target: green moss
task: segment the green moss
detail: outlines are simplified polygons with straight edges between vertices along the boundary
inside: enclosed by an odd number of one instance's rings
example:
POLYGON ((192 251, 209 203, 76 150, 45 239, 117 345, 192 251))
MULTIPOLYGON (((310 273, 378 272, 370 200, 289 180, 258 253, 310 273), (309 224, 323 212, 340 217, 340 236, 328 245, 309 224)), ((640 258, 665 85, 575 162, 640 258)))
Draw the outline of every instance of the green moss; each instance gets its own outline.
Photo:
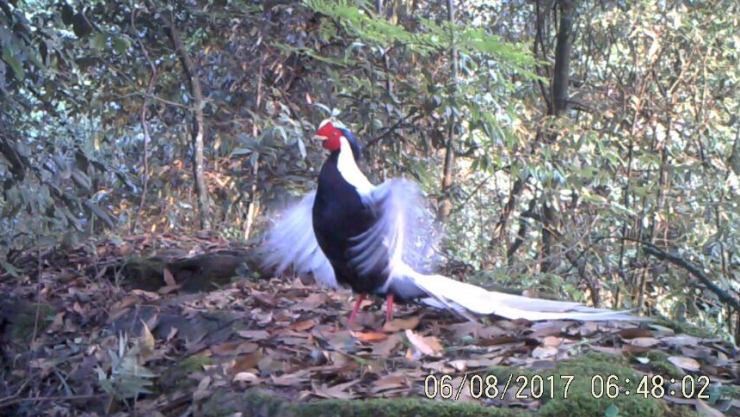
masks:
POLYGON ((678 379, 682 378, 685 374, 680 369, 667 360, 669 355, 662 351, 656 350, 651 350, 646 356, 650 361, 650 365, 655 373, 666 377, 670 377, 678 379))
POLYGON ((198 381, 187 377, 194 373, 203 371, 203 366, 213 364, 213 358, 202 356, 192 356, 182 360, 171 367, 158 379, 157 387, 163 392, 170 392, 179 389, 184 389, 191 388, 197 385, 198 381))
POLYGON ((340 417, 350 415, 360 417, 379 417, 383 416, 390 417, 455 417, 476 416, 487 417, 523 416, 528 414, 516 409, 506 409, 486 407, 476 404, 401 398, 396 399, 374 399, 357 401, 337 400, 329 400, 301 405, 297 407, 297 416, 306 417, 320 416, 333 417, 340 417))
MULTIPOLYGON (((536 375, 542 378, 544 391, 542 397, 543 405, 538 412, 538 416, 603 416, 609 406, 617 407, 621 416, 664 416, 665 408, 660 401, 635 394, 638 377, 628 365, 627 359, 621 356, 591 352, 576 359, 558 362, 553 370, 536 371, 506 367, 494 367, 485 372, 495 375, 501 381, 506 381, 511 374, 515 382, 519 376, 524 376, 526 381, 530 381, 536 375), (597 399, 592 392, 592 381, 598 395, 603 384, 605 390, 608 382, 618 382, 619 387, 632 391, 630 396, 625 395, 623 390, 613 400, 604 395, 597 399), (630 383, 624 383, 629 379, 630 383)), ((527 388, 533 389, 531 382, 527 388)))
POLYGON ((666 412, 666 417, 706 417, 695 410, 694 406, 673 406, 666 412))
POLYGON ((53 320, 56 314, 55 308, 48 304, 33 303, 15 300, 11 306, 10 304, 3 306, 2 311, 8 318, 7 334, 12 341, 21 345, 26 345, 30 343, 35 331, 37 335, 44 331, 53 320), (38 322, 37 319, 37 311, 38 313, 38 322))
POLYGON ((239 412, 245 415, 260 417, 339 417, 343 416, 370 417, 474 417, 521 417, 532 416, 532 414, 523 410, 486 407, 475 404, 437 401, 407 398, 358 400, 323 400, 306 403, 292 403, 283 399, 276 393, 258 390, 251 390, 246 393, 238 393, 222 391, 214 393, 202 408, 204 416, 221 416, 239 412))
POLYGON ((163 260, 156 258, 151 258, 147 259, 143 258, 132 257, 125 261, 122 268, 118 283, 120 285, 129 285, 135 288, 150 291, 155 291, 163 286, 163 271, 166 265, 163 260))
POLYGON ((555 391, 547 402, 540 409, 538 415, 545 416, 587 416, 604 415, 607 408, 616 408, 621 416, 664 416, 666 407, 659 401, 651 397, 646 398, 641 395, 635 395, 639 378, 629 366, 627 360, 621 356, 596 353, 589 353, 578 359, 559 362, 556 367, 550 374, 560 378, 555 379, 555 391), (573 376, 572 382, 567 391, 567 398, 564 397, 567 379, 562 378, 563 375, 573 376), (610 381, 617 386, 624 389, 618 393, 615 389, 607 390, 607 386, 610 381), (615 398, 608 398, 608 392, 613 393, 615 398), (629 390, 631 395, 627 396, 624 390, 629 390))

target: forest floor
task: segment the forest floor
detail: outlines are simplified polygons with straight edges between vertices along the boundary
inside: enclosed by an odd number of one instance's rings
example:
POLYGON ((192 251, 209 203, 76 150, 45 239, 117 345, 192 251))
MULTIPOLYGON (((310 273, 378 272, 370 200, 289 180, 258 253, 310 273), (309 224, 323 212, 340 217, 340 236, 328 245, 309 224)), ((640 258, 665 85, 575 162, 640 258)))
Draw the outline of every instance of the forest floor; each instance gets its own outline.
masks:
POLYGON ((367 300, 353 327, 346 326, 352 300, 349 291, 328 291, 294 277, 261 278, 248 270, 250 250, 217 238, 158 235, 93 241, 67 250, 30 251, 13 257, 13 265, 0 273, 0 415, 233 416, 339 415, 436 416, 493 415, 592 416, 739 415, 738 350, 731 343, 700 331, 669 323, 533 322, 486 319, 477 324, 414 305, 397 306, 393 322, 384 325, 384 304, 367 300))

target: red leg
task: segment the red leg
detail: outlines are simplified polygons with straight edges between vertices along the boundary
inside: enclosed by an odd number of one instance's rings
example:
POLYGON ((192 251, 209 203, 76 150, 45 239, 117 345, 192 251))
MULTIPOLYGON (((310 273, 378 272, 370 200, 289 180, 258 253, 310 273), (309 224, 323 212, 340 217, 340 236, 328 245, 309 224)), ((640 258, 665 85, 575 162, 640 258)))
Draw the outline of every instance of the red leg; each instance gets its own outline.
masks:
POLYGON ((350 315, 348 322, 351 325, 355 319, 360 307, 362 302, 365 298, 365 294, 358 294, 358 297, 353 309, 350 315))
POLYGON ((390 322, 392 320, 393 312, 393 307, 394 297, 392 293, 387 295, 387 304, 386 319, 386 323, 390 322))

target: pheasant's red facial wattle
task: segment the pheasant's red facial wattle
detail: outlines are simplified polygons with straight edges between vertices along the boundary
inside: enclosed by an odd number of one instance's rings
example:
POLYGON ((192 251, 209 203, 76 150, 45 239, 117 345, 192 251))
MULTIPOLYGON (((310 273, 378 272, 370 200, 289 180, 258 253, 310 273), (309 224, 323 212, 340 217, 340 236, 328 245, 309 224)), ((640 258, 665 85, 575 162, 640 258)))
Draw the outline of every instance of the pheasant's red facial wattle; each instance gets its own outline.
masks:
POLYGON ((341 138, 343 135, 341 131, 335 127, 329 122, 322 126, 316 133, 315 139, 316 138, 323 141, 322 147, 332 152, 340 149, 341 145, 341 138))

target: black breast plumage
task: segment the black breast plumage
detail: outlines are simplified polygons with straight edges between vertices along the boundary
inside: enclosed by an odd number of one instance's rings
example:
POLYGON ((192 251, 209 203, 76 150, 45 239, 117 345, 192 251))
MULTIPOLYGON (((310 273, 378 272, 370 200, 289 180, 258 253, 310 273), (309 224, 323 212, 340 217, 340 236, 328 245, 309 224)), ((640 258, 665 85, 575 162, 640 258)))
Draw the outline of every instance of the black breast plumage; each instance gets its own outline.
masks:
POLYGON ((338 282, 349 286, 358 293, 368 293, 377 292, 388 280, 387 259, 382 260, 371 270, 360 273, 351 261, 350 249, 353 245, 353 239, 372 228, 378 219, 374 209, 365 203, 353 185, 342 176, 338 168, 339 152, 333 152, 325 162, 320 172, 317 191, 312 213, 314 232, 319 246, 332 265, 338 282))

